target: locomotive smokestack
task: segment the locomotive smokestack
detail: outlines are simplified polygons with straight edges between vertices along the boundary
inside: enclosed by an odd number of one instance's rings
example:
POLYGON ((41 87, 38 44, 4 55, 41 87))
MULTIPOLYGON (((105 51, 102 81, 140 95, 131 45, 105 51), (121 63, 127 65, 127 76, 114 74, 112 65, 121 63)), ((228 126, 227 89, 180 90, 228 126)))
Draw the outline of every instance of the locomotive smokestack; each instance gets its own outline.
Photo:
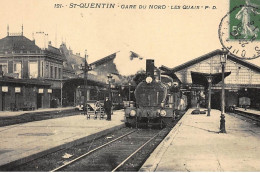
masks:
POLYGON ((154 60, 150 59, 147 59, 146 62, 146 75, 149 76, 151 76, 154 80, 154 60))

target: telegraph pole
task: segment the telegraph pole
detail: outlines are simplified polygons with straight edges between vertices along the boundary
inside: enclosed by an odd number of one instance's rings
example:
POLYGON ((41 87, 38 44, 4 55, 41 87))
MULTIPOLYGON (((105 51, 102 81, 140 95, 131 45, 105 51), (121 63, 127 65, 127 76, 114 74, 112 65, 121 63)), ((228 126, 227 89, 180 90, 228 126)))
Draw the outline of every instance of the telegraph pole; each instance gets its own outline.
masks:
POLYGON ((88 56, 87 54, 87 50, 85 50, 85 54, 84 65, 83 69, 84 79, 84 101, 83 105, 84 115, 87 115, 88 110, 86 109, 88 109, 87 104, 87 85, 88 71, 92 70, 92 68, 88 65, 87 60, 88 56))

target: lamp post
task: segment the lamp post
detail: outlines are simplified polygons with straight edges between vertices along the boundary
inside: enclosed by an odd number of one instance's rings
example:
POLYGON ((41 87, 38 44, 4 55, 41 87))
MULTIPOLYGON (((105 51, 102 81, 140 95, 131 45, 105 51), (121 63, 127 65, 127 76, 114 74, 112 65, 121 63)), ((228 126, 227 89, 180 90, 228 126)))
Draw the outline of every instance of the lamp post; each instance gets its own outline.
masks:
POLYGON ((84 115, 87 115, 87 77, 88 71, 92 70, 92 68, 88 65, 87 60, 88 56, 87 54, 87 50, 85 50, 85 53, 84 66, 80 65, 82 66, 82 69, 84 73, 83 72, 84 76, 84 101, 83 105, 84 115))
POLYGON ((211 108, 211 93, 212 81, 212 77, 210 74, 208 77, 207 75, 208 85, 209 83, 208 90, 209 88, 208 97, 208 112, 207 116, 210 116, 211 108))
POLYGON ((226 53, 224 48, 222 48, 222 54, 220 56, 220 61, 222 68, 222 86, 221 103, 221 114, 220 119, 221 117, 220 122, 220 133, 226 133, 225 124, 225 114, 224 116, 225 112, 225 81, 224 83, 225 75, 224 77, 225 70, 225 66, 227 57, 227 53, 226 53))
POLYGON ((130 104, 131 94, 131 83, 129 81, 129 106, 130 108, 130 104))
POLYGON ((109 89, 109 99, 112 103, 111 94, 111 82, 113 77, 110 73, 107 77, 108 77, 109 89))

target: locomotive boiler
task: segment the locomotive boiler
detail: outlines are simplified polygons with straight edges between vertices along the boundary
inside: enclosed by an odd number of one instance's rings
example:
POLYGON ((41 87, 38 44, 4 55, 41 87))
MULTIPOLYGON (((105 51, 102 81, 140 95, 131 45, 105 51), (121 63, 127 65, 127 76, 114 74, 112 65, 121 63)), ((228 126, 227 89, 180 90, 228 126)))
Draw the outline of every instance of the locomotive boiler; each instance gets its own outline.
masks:
POLYGON ((169 125, 176 117, 175 112, 178 108, 178 102, 180 94, 179 89, 176 93, 176 90, 179 86, 171 77, 167 76, 161 76, 159 69, 155 69, 154 64, 154 60, 147 60, 146 65, 146 78, 141 82, 137 85, 134 93, 135 95, 136 103, 131 102, 130 106, 125 109, 125 121, 126 126, 136 127, 140 125, 145 125, 149 126, 158 125, 161 127, 169 125))

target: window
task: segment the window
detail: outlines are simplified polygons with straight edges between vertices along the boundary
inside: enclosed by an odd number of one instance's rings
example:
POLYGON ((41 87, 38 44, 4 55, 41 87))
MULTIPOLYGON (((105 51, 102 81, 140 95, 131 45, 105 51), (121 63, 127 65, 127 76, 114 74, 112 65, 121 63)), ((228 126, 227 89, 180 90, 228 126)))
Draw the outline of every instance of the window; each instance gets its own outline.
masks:
POLYGON ((38 62, 36 61, 30 61, 29 64, 29 77, 32 78, 38 78, 38 62))
POLYGON ((7 67, 7 63, 0 63, 0 71, 3 71, 3 74, 6 74, 8 71, 7 72, 8 68, 7 67))
POLYGON ((55 67, 55 72, 54 70, 55 76, 54 74, 55 78, 56 80, 58 76, 57 74, 58 70, 57 72, 57 67, 55 67))
POLYGON ((46 68, 45 73, 46 74, 45 77, 49 78, 49 66, 50 65, 46 64, 46 68))
POLYGON ((42 69, 41 67, 42 71, 41 77, 44 77, 44 62, 42 62, 42 67, 41 65, 42 69))
POLYGON ((59 68, 59 73, 58 71, 59 75, 59 79, 63 79, 62 78, 61 68, 59 68))
POLYGON ((53 66, 50 66, 50 78, 53 78, 53 66))
POLYGON ((18 78, 21 78, 22 65, 21 62, 14 62, 14 68, 13 72, 17 74, 18 74, 18 78))

